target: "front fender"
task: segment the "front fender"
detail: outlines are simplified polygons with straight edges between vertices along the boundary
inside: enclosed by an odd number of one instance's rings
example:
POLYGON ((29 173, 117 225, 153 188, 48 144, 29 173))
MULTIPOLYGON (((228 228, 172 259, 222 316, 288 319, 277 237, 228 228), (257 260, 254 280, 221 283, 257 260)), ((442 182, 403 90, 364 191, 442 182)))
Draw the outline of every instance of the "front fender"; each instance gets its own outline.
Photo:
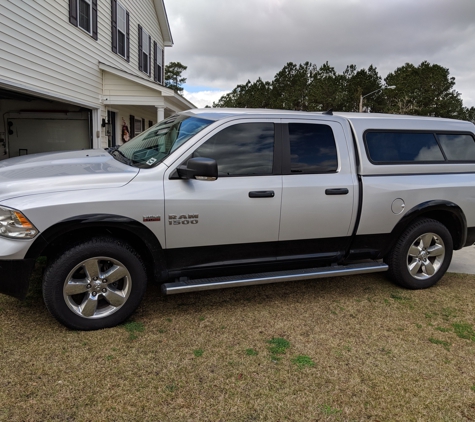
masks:
POLYGON ((87 214, 68 218, 57 223, 41 233, 29 249, 25 257, 28 259, 35 259, 48 251, 53 244, 58 243, 70 243, 77 239, 89 238, 96 233, 104 233, 122 238, 138 249, 138 251, 143 257, 146 264, 153 266, 153 271, 155 278, 162 278, 166 276, 164 273, 165 267, 162 260, 162 248, 160 242, 151 230, 139 221, 124 216, 109 214, 87 214))

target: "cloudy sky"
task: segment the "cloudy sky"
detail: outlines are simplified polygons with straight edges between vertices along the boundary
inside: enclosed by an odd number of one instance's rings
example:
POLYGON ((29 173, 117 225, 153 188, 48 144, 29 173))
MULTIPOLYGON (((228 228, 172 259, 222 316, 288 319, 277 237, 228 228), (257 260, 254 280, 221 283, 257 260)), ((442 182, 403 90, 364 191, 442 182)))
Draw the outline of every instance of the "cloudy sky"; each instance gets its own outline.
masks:
POLYGON ((184 95, 200 108, 211 104, 239 84, 260 77, 264 80, 272 80, 275 74, 289 61, 299 64, 308 61, 319 66, 327 61, 340 73, 350 64, 355 64, 358 69, 374 65, 382 77, 408 62, 418 66, 424 60, 447 67, 456 79, 455 89, 461 93, 465 106, 475 106, 475 0, 224 0, 165 0, 166 6, 175 45, 166 50, 166 62, 178 61, 189 67, 183 75, 188 78, 184 95))

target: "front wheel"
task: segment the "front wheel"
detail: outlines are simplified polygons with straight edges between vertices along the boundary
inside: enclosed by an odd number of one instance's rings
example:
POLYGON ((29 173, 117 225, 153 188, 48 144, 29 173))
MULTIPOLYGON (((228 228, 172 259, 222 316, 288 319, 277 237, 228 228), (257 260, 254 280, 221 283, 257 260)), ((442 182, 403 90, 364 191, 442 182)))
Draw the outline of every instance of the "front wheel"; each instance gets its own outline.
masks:
POLYGON ((67 250, 55 259, 48 267, 44 275, 43 290, 44 301, 48 309, 57 320, 69 328, 83 330, 95 330, 114 326, 124 321, 134 312, 142 300, 146 287, 146 271, 140 258, 128 244, 112 238, 97 238, 79 244, 67 250))
POLYGON ((453 250, 453 241, 450 233, 445 226, 436 220, 425 218, 416 221, 406 229, 386 259, 389 267, 388 274, 391 279, 398 285, 411 289, 424 289, 432 286, 440 280, 447 270, 451 262, 453 250))

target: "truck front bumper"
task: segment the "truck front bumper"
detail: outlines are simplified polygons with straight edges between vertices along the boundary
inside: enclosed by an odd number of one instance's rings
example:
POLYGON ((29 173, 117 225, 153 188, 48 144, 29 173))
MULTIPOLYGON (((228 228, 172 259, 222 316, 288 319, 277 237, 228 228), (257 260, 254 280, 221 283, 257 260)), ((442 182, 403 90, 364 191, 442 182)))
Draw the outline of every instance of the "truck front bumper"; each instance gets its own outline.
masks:
POLYGON ((28 290, 30 278, 35 264, 35 259, 19 259, 17 260, 0 260, 0 293, 8 295, 20 299, 25 299, 28 290))

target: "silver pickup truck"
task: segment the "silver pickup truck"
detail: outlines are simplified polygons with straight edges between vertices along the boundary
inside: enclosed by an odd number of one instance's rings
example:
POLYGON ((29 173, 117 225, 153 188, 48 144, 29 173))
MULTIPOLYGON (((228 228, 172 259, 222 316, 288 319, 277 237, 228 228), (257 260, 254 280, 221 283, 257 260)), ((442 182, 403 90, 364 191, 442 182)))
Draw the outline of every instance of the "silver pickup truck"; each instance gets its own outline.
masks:
POLYGON ((157 124, 124 145, 111 149, 39 154, 0 161, 0 292, 24 299, 35 262, 40 255, 48 257, 42 291, 47 308, 58 321, 73 329, 91 330, 114 326, 129 317, 141 302, 148 281, 161 282, 164 295, 237 286, 385 271, 396 284, 412 289, 431 287, 446 273, 454 250, 475 243, 475 125, 457 120, 391 115, 293 112, 269 110, 205 109, 182 112, 157 124))

